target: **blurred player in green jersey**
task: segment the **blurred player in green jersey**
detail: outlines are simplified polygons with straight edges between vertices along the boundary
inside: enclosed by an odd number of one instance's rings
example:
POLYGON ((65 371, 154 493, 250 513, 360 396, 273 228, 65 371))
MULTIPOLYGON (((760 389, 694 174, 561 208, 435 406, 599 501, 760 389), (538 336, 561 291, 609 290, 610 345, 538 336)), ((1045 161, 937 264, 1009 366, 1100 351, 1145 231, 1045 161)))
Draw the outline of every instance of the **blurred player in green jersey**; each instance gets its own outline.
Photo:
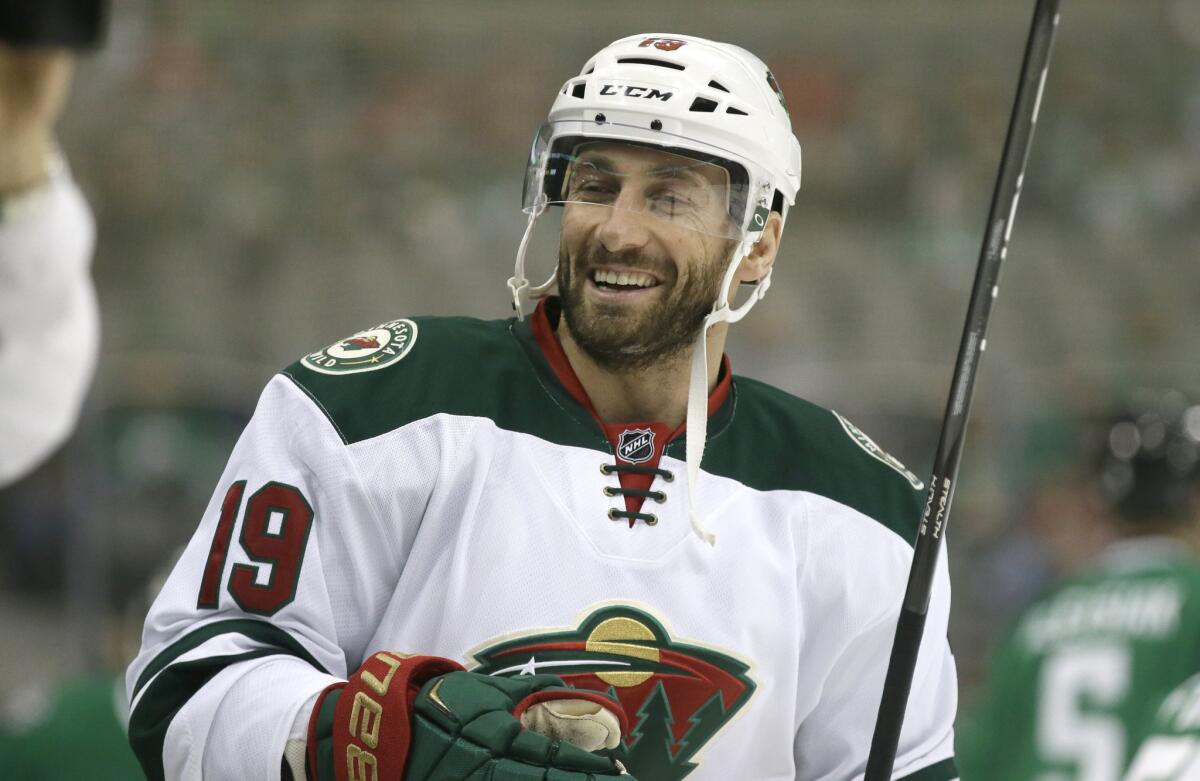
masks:
POLYGON ((1200 558, 1197 546, 1198 515, 1194 488, 1200 456, 1200 406, 1190 406, 1179 393, 1148 393, 1109 424, 1098 475, 1101 488, 1116 517, 1119 535, 1090 568, 1047 591, 1019 616, 996 651, 986 689, 975 711, 960 724, 959 754, 963 779, 978 781, 1120 781, 1140 738, 1171 690, 1200 669, 1200 558))

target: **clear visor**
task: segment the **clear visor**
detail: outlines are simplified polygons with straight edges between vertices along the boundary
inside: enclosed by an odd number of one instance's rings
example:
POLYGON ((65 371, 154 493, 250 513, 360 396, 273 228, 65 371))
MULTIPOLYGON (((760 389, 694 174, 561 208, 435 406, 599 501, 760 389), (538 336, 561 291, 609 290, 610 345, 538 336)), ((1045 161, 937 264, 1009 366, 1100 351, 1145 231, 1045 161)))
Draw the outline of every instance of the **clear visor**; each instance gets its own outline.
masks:
POLYGON ((718 158, 702 159, 705 155, 671 151, 660 146, 622 140, 566 136, 549 140, 549 125, 540 132, 532 150, 525 185, 523 208, 528 214, 541 206, 562 206, 568 209, 615 209, 639 219, 652 220, 709 235, 730 239, 741 239, 747 201, 746 175, 741 167, 718 158))

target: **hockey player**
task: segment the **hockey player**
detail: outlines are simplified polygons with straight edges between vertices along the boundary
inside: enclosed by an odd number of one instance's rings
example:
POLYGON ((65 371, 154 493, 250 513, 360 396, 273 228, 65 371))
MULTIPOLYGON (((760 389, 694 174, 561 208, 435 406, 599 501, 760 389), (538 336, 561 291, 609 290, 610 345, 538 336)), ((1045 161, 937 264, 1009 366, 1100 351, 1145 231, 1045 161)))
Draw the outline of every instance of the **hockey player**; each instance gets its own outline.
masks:
MULTIPOLYGON (((731 372, 723 351, 727 324, 742 317, 767 288, 786 216, 799 187, 800 153, 775 79, 760 60, 741 48, 687 36, 648 34, 621 39, 602 50, 564 85, 533 145, 523 197, 529 223, 509 285, 518 317, 494 323, 460 318, 397 318, 308 355, 270 381, 191 542, 148 616, 141 653, 128 671, 132 742, 149 778, 275 778, 348 779, 586 779, 627 773, 641 781, 861 779, 920 512, 921 482, 843 417, 731 372), (558 268, 548 283, 532 288, 523 274, 530 233, 552 213, 561 220, 558 268), (749 299, 735 308, 731 290, 749 285, 749 299)), ((938 781, 956 777, 952 755, 956 671, 945 640, 950 587, 942 562, 894 777, 938 781)))
POLYGON ((1197 510, 1191 489, 1200 457, 1200 407, 1188 408, 1180 395, 1154 393, 1116 417, 1108 429, 1099 479, 1105 496, 1116 513, 1120 536, 1090 569, 1051 589, 1022 613, 994 655, 990 677, 974 721, 963 726, 960 753, 965 779, 1016 781, 1053 778, 1110 781, 1120 780, 1138 739, 1169 691, 1197 670, 1197 654, 1200 649, 1200 563, 1196 557, 1197 510))

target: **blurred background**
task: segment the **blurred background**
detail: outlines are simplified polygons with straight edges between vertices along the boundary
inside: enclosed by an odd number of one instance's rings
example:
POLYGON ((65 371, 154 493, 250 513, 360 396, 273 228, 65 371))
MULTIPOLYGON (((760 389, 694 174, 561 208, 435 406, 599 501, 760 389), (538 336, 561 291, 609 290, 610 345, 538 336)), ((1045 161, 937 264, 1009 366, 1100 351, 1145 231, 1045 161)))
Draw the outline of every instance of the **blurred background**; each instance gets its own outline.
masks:
MULTIPOLYGON (((0 496, 0 702, 89 669, 118 669, 147 605, 146 583, 189 537, 262 385, 282 366, 351 332, 397 316, 450 313, 497 319, 510 313, 505 283, 521 231, 520 190, 527 147, 560 85, 605 43, 634 32, 683 32, 739 43, 768 61, 784 91, 805 157, 802 189, 788 222, 772 293, 731 335, 732 367, 848 415, 923 478, 929 471, 1033 5, 1011 0, 945 0, 722 3, 445 0, 433 3, 113 0, 107 45, 80 61, 58 138, 97 218, 94 268, 103 328, 99 369, 77 434, 55 457, 0 496)), ((1090 423, 1141 386, 1200 390, 1200 5, 1193 0, 1067 0, 982 371, 948 540, 955 591, 951 631, 965 701, 970 701, 992 641, 1012 615, 1049 581, 1084 564, 1112 533, 1092 500, 1090 423)))

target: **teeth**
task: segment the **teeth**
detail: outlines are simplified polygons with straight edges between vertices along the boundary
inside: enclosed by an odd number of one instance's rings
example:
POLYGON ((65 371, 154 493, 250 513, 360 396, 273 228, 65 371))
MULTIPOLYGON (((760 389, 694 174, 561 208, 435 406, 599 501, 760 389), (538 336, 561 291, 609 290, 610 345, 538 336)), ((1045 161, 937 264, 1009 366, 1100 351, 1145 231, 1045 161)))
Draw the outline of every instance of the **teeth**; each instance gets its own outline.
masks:
POLYGON ((655 283, 654 278, 647 274, 639 272, 617 272, 601 269, 594 272, 594 279, 597 283, 624 286, 652 287, 655 283))

